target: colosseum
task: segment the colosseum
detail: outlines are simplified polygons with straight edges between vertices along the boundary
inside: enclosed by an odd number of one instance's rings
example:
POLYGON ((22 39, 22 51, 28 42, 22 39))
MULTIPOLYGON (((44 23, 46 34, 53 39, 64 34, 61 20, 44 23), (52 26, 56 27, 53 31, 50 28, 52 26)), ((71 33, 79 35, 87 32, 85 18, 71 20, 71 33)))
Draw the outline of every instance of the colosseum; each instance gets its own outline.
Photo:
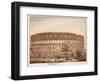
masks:
POLYGON ((75 34, 74 33, 60 32, 46 32, 44 33, 38 33, 30 36, 30 64, 37 63, 53 63, 68 62, 77 62, 86 61, 86 52, 84 48, 84 36, 75 34))

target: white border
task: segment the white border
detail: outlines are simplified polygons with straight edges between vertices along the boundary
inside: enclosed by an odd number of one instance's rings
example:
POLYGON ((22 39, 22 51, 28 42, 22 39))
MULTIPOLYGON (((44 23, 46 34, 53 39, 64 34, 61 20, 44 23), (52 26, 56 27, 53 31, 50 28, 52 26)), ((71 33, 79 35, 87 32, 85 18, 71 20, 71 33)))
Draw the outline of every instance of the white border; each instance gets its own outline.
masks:
POLYGON ((93 72, 94 70, 94 43, 93 45, 94 41, 94 11, 90 10, 92 11, 79 10, 67 9, 62 9, 48 8, 32 7, 21 7, 20 10, 20 75, 22 76, 29 75, 33 75, 50 74, 64 73, 68 73, 85 72, 93 72), (27 64, 27 52, 28 54, 27 49, 27 42, 28 44, 27 39, 27 15, 29 14, 33 14, 37 15, 35 14, 46 15, 50 15, 67 16, 75 16, 84 17, 88 17, 87 22, 87 27, 86 25, 87 29, 87 60, 88 58, 87 62, 89 63, 85 64, 83 63, 71 64, 66 64, 68 65, 64 64, 63 66, 61 65, 48 65, 28 67, 27 64))

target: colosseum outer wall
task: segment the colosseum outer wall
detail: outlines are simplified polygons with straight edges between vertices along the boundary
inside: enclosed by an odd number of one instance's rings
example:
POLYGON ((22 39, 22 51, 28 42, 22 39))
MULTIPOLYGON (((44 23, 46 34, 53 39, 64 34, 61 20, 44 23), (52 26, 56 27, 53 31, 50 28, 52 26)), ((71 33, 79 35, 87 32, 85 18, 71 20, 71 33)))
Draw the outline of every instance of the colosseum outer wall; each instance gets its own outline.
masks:
POLYGON ((73 33, 69 33, 57 32, 49 32, 45 33, 40 33, 33 35, 31 35, 30 46, 30 63, 50 63, 65 62, 73 62, 86 61, 86 55, 84 47, 84 37, 82 35, 78 35, 73 33))

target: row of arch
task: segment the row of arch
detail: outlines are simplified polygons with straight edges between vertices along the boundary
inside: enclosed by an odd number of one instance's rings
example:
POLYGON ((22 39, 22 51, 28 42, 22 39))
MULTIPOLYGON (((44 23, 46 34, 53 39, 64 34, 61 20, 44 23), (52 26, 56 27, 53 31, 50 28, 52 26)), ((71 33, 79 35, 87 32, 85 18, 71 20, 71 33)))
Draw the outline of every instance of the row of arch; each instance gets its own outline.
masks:
POLYGON ((50 33, 45 33, 47 34, 44 33, 42 34, 31 35, 31 41, 35 41, 46 40, 67 40, 65 39, 70 40, 84 40, 84 37, 80 35, 73 34, 69 34, 65 33, 66 34, 59 33, 61 34, 57 33, 52 33, 54 34, 50 33))

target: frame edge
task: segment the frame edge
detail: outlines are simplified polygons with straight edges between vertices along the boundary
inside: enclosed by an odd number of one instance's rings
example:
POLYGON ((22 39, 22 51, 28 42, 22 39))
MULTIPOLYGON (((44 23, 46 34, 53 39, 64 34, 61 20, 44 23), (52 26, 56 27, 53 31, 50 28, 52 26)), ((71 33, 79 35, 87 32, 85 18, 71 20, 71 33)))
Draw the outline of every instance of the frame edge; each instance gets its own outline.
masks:
POLYGON ((13 3, 12 1, 11 6, 11 79, 16 80, 19 78, 19 32, 20 34, 19 29, 19 8, 14 1, 13 3))

